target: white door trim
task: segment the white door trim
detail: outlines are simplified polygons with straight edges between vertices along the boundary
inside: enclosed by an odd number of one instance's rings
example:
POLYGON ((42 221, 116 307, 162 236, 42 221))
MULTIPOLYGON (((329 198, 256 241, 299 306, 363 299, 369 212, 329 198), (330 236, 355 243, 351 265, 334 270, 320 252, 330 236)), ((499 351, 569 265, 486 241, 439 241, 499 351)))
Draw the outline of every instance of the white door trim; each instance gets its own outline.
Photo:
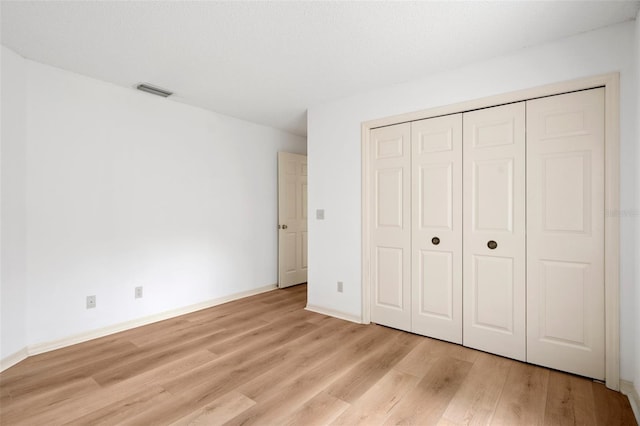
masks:
POLYGON ((369 135, 371 129, 384 126, 462 112, 553 95, 598 87, 605 87, 605 322, 605 336, 606 386, 616 391, 620 389, 619 364, 620 360, 619 339, 619 214, 619 164, 620 160, 619 135, 619 73, 610 73, 601 75, 552 84, 460 103, 363 122, 361 126, 362 172, 362 212, 362 322, 366 324, 370 323, 370 243, 369 232, 371 220, 369 209, 365 207, 370 205, 369 152, 369 135))

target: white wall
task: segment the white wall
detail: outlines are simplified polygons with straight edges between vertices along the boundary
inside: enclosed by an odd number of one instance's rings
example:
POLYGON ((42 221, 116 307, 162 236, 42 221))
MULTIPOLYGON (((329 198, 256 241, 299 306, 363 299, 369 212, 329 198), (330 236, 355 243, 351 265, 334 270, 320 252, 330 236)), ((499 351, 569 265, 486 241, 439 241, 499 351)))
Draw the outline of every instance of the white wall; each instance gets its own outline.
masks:
MULTIPOLYGON (((17 321, 6 336, 3 327, 3 356, 21 347, 47 342, 277 283, 277 151, 306 153, 304 138, 57 69, 23 59, 21 69, 7 75, 7 86, 12 86, 16 96, 3 96, 3 150, 6 124, 18 117, 8 131, 18 134, 11 145, 27 159, 5 171, 23 174, 22 181, 14 181, 11 194, 3 187, 2 202, 26 198, 26 210, 16 207, 12 218, 3 211, 3 233, 6 219, 18 221, 23 238, 26 218, 26 310, 23 299, 24 279, 2 280, 2 301, 12 308, 5 311, 10 321, 26 311, 26 339, 17 321), (26 98, 13 86, 26 71, 26 98), (85 309, 85 296, 97 295, 97 308, 85 309), (18 122, 23 120, 26 100, 26 145, 18 122), (144 298, 134 299, 135 286, 144 286, 144 298), (13 113, 4 117, 5 108, 13 113)), ((10 248, 23 249, 17 236, 6 241, 10 248)), ((5 307, 1 306, 4 325, 5 307)))
MULTIPOLYGON (((319 208, 325 209, 325 221, 309 220, 309 304, 355 316, 361 316, 361 175, 360 126, 362 122, 382 117, 445 105, 572 79, 615 71, 621 71, 621 211, 633 209, 635 186, 635 127, 634 22, 629 22, 524 50, 513 54, 427 77, 422 80, 374 91, 310 108, 308 113, 309 191, 308 197, 310 216, 319 208), (344 293, 336 293, 336 281, 344 281, 344 293)), ((621 224, 621 377, 630 381, 634 370, 634 323, 636 317, 633 298, 635 266, 634 218, 622 217, 621 224)))
POLYGON ((636 313, 635 330, 635 370, 634 383, 636 391, 640 396, 640 261, 637 259, 640 254, 640 10, 636 16, 635 27, 636 88, 636 135, 635 139, 636 153, 636 160, 635 164, 636 176, 636 207, 635 211, 636 241, 635 247, 636 252, 635 299, 635 309, 636 313))
POLYGON ((0 151, 1 186, 0 254, 0 360, 21 351, 27 344, 26 321, 27 306, 26 301, 26 157, 26 81, 25 77, 26 65, 24 59, 2 46, 1 54, 1 128, 0 151))

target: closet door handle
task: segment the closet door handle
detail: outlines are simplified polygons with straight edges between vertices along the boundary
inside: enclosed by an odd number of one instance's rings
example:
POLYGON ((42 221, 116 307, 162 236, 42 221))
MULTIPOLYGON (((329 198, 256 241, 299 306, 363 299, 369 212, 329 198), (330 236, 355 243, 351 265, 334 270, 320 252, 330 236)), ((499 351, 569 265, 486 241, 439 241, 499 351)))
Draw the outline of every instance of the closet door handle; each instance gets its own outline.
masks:
POLYGON ((440 239, 437 237, 433 237, 431 241, 433 245, 438 245, 440 243, 440 239))
POLYGON ((487 247, 492 250, 496 248, 497 248, 497 242, 493 240, 489 240, 487 244, 487 247))

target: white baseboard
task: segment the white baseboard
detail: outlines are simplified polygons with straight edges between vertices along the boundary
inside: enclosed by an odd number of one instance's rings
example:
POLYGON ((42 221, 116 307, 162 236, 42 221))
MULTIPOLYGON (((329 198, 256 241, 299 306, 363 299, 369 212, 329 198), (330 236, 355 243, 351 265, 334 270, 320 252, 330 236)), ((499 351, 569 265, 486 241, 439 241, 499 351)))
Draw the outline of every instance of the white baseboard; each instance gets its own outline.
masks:
POLYGON ((624 380, 620 380, 620 389, 621 393, 627 396, 629 400, 631 406, 637 422, 640 423, 640 399, 639 395, 634 386, 633 382, 626 381, 624 380))
POLYGON ((313 305, 307 305, 305 309, 309 311, 314 312, 344 320, 360 324, 362 324, 362 321, 360 317, 334 310, 320 307, 313 305))
POLYGON ((270 285, 246 291, 188 306, 133 320, 121 323, 95 330, 57 340, 30 345, 18 352, 4 359, 0 360, 0 372, 30 356, 84 342, 141 326, 172 318, 215 306, 235 300, 270 291, 277 289, 277 284, 270 285))
POLYGON ((20 362, 28 357, 28 353, 27 348, 22 348, 21 350, 2 359, 0 359, 0 372, 5 370, 20 362))

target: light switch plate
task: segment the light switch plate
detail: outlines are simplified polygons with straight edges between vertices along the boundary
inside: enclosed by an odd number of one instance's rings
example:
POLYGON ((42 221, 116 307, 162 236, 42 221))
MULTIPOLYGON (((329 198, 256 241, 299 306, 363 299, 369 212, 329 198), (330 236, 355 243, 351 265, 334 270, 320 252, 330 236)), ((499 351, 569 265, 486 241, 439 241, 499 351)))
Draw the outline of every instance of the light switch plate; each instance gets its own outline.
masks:
POLYGON ((324 209, 317 209, 316 212, 316 219, 319 220, 324 220, 324 209))

